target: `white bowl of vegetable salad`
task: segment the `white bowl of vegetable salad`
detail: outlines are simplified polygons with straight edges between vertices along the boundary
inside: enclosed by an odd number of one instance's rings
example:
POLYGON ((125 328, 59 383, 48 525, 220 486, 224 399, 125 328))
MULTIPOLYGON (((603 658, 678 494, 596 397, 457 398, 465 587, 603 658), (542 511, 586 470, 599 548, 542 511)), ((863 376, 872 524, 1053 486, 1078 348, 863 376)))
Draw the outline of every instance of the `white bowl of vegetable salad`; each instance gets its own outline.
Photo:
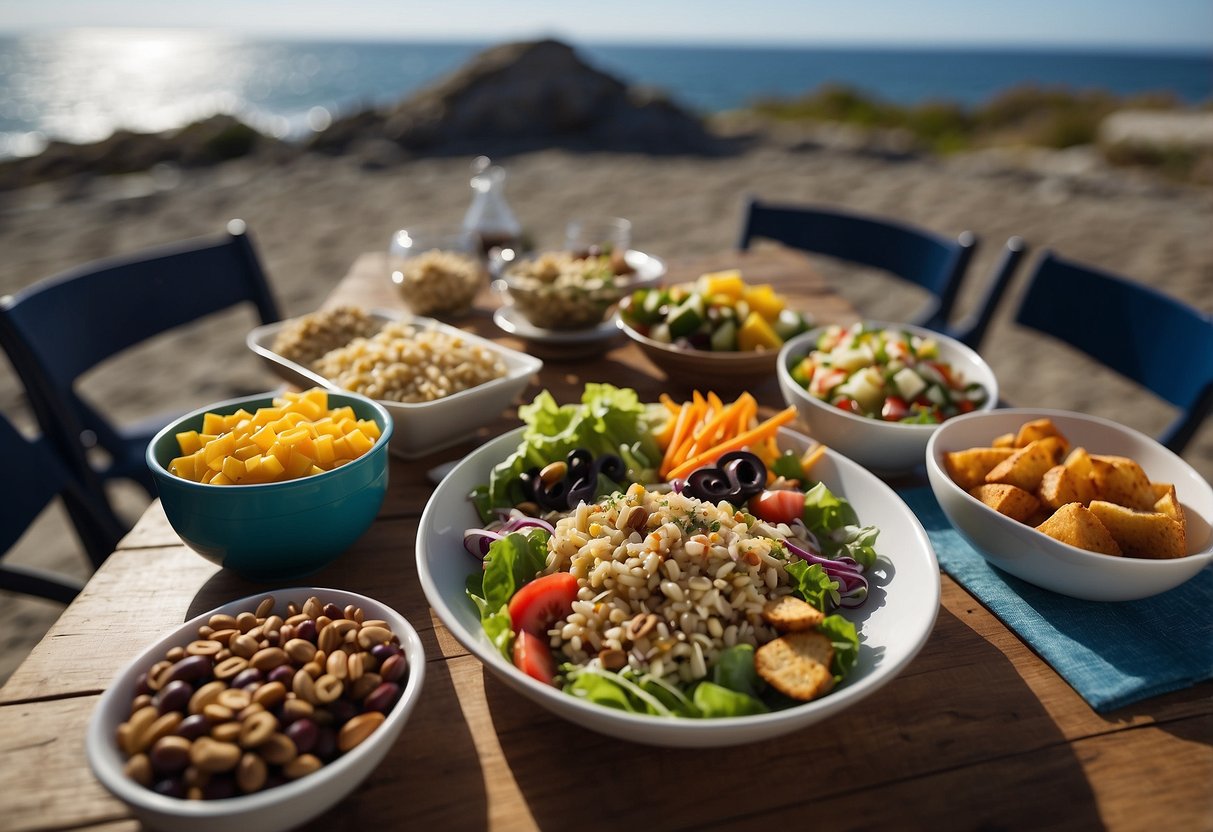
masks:
POLYGON ((888 473, 902 472, 924 463, 926 446, 932 434, 946 419, 969 412, 994 410, 999 398, 998 384, 992 369, 978 354, 960 342, 936 332, 911 325, 869 321, 846 326, 819 327, 789 341, 781 351, 776 369, 786 403, 795 406, 813 438, 873 470, 888 473))
POLYGON ((853 462, 779 426, 780 417, 755 424, 744 396, 729 406, 709 394, 704 406, 642 405, 632 391, 590 384, 580 404, 559 406, 545 393, 519 411, 527 426, 491 441, 463 460, 437 487, 422 516, 416 547, 419 576, 428 601, 455 638, 509 686, 575 724, 623 739, 672 747, 710 747, 758 741, 796 731, 853 705, 895 677, 923 646, 933 626, 939 602, 939 572, 929 541, 914 515, 887 485, 853 462), (672 458, 668 446, 681 435, 669 422, 688 423, 684 410, 708 427, 736 420, 740 431, 719 444, 728 451, 672 458), (681 473, 672 484, 660 481, 671 463, 681 473))

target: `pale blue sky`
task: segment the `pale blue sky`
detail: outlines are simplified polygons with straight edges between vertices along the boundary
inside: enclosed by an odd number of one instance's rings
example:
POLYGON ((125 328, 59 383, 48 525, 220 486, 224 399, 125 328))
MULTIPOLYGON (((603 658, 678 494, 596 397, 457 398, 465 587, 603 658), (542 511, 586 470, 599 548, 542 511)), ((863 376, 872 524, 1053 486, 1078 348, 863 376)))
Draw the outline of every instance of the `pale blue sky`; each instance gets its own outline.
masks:
POLYGON ((90 26, 131 26, 220 28, 261 36, 495 41, 548 34, 585 42, 771 42, 788 43, 1139 46, 1213 50, 1213 1, 1204 0, 861 0, 613 0, 585 3, 551 0, 454 0, 420 3, 383 0, 205 0, 0 0, 0 31, 90 26))

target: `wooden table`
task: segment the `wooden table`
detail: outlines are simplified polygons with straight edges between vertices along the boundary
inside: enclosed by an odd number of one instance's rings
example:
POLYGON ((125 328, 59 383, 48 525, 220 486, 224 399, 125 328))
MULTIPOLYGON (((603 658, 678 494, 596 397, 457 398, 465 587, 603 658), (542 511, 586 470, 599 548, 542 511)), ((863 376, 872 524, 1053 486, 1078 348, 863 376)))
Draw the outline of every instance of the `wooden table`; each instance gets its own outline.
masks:
MULTIPOLYGON (((418 628, 429 658, 425 691, 400 741, 373 775, 350 798, 309 826, 316 830, 421 829, 708 828, 1030 828, 1213 829, 1213 685, 1205 684, 1100 716, 1022 642, 945 574, 938 622, 923 651, 899 677, 858 706, 825 723, 771 743, 686 754, 609 739, 560 720, 501 684, 455 641, 429 609, 416 579, 413 543, 430 486, 426 469, 469 452, 478 441, 422 461, 392 461, 390 493, 374 526, 341 560, 309 581, 368 594, 398 609, 418 628)), ((183 547, 156 503, 0 692, 0 829, 133 829, 139 824, 91 776, 84 755, 84 727, 109 680, 141 649, 189 617, 264 588, 222 571, 183 547)), ((672 264, 671 279, 690 279, 707 268, 740 265, 749 279, 772 282, 824 320, 842 320, 854 313, 816 277, 807 261, 790 252, 773 250, 672 264)), ((588 380, 614 380, 654 397, 668 385, 634 347, 624 343, 595 359, 546 365, 539 381, 566 401, 588 380)), ((365 255, 335 289, 330 301, 397 306, 381 255, 365 255)), ((463 325, 515 347, 522 344, 495 331, 488 293, 463 325)), ((768 411, 780 405, 778 390, 770 382, 753 390, 768 411)), ((489 437, 516 424, 513 411, 482 432, 489 437)))

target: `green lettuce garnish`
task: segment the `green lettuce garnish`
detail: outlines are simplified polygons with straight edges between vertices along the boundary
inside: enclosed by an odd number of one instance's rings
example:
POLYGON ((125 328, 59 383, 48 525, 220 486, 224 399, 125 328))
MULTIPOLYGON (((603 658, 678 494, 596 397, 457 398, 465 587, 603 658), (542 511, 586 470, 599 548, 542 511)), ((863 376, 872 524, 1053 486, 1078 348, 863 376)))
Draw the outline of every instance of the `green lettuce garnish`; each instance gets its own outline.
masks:
POLYGON ((514 636, 508 612, 508 603, 519 587, 532 580, 546 567, 549 533, 542 529, 534 528, 523 532, 513 532, 492 544, 485 558, 483 571, 471 574, 467 580, 466 591, 480 613, 482 624, 489 638, 506 659, 510 661, 514 636))
POLYGON ((833 494, 824 484, 819 482, 806 493, 802 520, 817 539, 825 556, 834 559, 846 556, 851 557, 867 570, 873 566, 877 555, 874 545, 879 530, 873 526, 860 527, 857 513, 848 501, 833 494))
POLYGON ((512 506, 521 501, 521 494, 515 492, 521 473, 532 467, 540 467, 563 458, 573 449, 584 448, 596 456, 608 453, 619 455, 627 467, 627 477, 629 482, 650 482, 656 480, 655 467, 662 456, 652 430, 663 417, 663 409, 643 404, 634 390, 601 383, 586 383, 580 403, 560 406, 548 391, 541 391, 530 404, 518 408, 520 417, 526 425, 522 441, 514 453, 493 468, 487 490, 476 502, 483 518, 491 508, 512 506))

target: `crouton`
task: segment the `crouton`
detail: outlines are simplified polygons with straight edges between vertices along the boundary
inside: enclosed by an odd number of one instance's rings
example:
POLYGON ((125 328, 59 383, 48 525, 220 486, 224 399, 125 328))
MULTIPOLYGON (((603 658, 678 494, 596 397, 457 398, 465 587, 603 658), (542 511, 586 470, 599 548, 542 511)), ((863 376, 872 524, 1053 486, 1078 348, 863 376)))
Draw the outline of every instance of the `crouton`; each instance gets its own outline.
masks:
POLYGON ((985 483, 1003 483, 1017 486, 1030 494, 1035 493, 1038 489, 1044 474, 1055 464, 1055 448, 1049 443, 1052 437, 1034 441, 1023 448, 1017 450, 1000 462, 985 475, 985 483))
POLYGON ((1086 550, 1109 555, 1120 556, 1123 552, 1108 530, 1090 510, 1075 502, 1063 506, 1057 510, 1043 523, 1035 527, 1037 530, 1060 541, 1086 550))
POLYGON ((775 629, 782 633, 810 630, 819 626, 824 619, 824 613, 802 599, 789 595, 768 601, 763 607, 762 618, 775 629))
POLYGON ((966 491, 984 482, 988 472, 1001 462, 1013 454, 1015 450, 1009 448, 972 448, 964 451, 950 452, 944 454, 945 467, 949 475, 958 486, 966 491))
POLYGON ((1020 522, 1024 522, 1039 510, 1040 502, 1030 493, 1013 485, 998 483, 986 483, 971 489, 968 493, 1000 513, 1020 522))
POLYGON ((1014 448, 1024 448, 1032 442, 1048 437, 1057 437, 1065 445, 1067 452, 1069 443, 1048 417, 1025 422, 1020 428, 1014 439, 1014 448))
POLYGON ((1151 511, 1157 498, 1143 469, 1133 460, 1125 457, 1101 455, 1091 455, 1096 499, 1144 511, 1151 511))
POLYGON ((832 642, 822 633, 815 631, 788 633, 760 647, 755 654, 755 670, 764 680, 778 691, 794 699, 808 701, 827 692, 833 687, 833 676, 830 669, 834 654, 832 642))
POLYGON ((1094 496, 1094 487, 1089 477, 1076 474, 1074 469, 1065 464, 1051 467, 1043 476, 1037 494, 1039 501, 1051 510, 1055 510, 1068 503, 1076 502, 1086 505, 1094 496))
POLYGON ((1116 541, 1125 555, 1138 558, 1163 559, 1184 557, 1186 553, 1185 529, 1173 518, 1161 512, 1140 511, 1110 502, 1096 500, 1091 503, 1090 509, 1116 541))

